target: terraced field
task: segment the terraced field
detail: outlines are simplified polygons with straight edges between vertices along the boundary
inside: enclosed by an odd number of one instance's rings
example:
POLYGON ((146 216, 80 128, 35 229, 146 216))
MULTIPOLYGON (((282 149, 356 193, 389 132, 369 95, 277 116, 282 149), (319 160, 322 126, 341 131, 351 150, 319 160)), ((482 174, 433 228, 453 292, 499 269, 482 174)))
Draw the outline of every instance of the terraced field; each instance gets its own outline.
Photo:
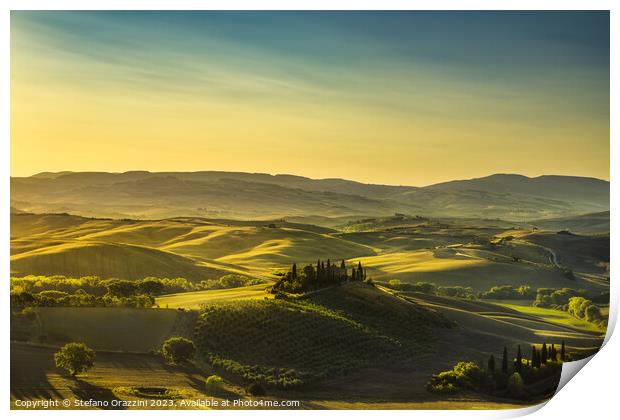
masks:
POLYGON ((329 376, 345 374, 349 371, 368 366, 379 366, 404 358, 418 357, 431 351, 434 328, 445 328, 450 325, 436 314, 382 292, 369 285, 352 283, 341 286, 298 300, 247 300, 208 305, 200 317, 196 329, 198 342, 202 352, 213 364, 248 381, 266 382, 277 387, 297 387, 329 376))

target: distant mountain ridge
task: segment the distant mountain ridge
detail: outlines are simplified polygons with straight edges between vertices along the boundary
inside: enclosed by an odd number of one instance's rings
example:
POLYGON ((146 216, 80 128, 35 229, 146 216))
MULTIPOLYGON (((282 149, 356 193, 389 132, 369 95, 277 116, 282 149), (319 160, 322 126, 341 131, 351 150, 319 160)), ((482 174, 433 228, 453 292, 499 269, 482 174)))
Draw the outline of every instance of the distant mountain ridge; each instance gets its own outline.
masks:
POLYGON ((394 213, 419 214, 433 216, 498 218, 514 220, 557 218, 609 210, 609 182, 593 178, 549 175, 532 178, 511 174, 497 174, 481 178, 450 181, 423 187, 370 184, 335 178, 317 180, 295 175, 212 171, 188 172, 161 172, 132 171, 121 173, 93 172, 78 172, 42 173, 29 177, 11 177, 11 206, 27 212, 67 212, 86 216, 127 218, 158 218, 182 216, 198 216, 258 219, 293 216, 318 216, 335 218, 386 215, 394 213))

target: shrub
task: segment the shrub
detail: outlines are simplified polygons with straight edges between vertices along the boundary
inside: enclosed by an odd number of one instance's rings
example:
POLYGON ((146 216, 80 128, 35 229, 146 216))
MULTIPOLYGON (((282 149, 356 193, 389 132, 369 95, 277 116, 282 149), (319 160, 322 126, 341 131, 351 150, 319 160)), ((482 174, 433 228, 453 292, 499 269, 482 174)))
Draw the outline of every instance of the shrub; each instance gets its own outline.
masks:
POLYGON ((436 393, 454 393, 460 388, 470 389, 475 390, 479 389, 488 383, 484 370, 474 362, 459 362, 452 370, 442 372, 432 376, 426 386, 429 391, 436 393))
POLYGON ((180 337, 172 337, 164 342, 162 349, 162 353, 168 361, 175 364, 179 364, 188 361, 194 357, 196 350, 193 341, 180 337))
POLYGON ((507 386, 507 395, 512 398, 516 398, 519 399, 524 397, 526 393, 524 384, 521 375, 515 371, 508 379, 507 386))
POLYGON ((207 378, 205 382, 206 390, 209 391, 214 392, 218 391, 222 389, 224 384, 223 380, 220 376, 216 375, 212 375, 207 378))
POLYGON ((257 382, 250 384, 247 389, 247 392, 254 396, 263 396, 266 394, 265 390, 261 384, 257 382))
POLYGON ((54 360, 57 367, 65 369, 74 377, 78 374, 86 371, 94 365, 95 352, 83 343, 74 343, 65 344, 58 352, 54 353, 54 360))

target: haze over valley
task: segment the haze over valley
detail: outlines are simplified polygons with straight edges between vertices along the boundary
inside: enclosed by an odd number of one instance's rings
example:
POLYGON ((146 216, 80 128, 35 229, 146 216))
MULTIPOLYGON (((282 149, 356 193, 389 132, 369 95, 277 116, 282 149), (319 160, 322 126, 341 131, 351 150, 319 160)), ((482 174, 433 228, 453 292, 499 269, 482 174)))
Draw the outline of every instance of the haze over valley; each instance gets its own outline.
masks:
POLYGON ((543 176, 532 178, 519 175, 498 174, 476 179, 451 181, 424 187, 375 185, 340 179, 324 179, 316 180, 293 175, 275 175, 232 172, 154 172, 135 171, 123 173, 75 172, 42 173, 29 177, 11 177, 11 205, 18 210, 37 213, 65 212, 78 215, 99 217, 151 219, 185 216, 196 216, 216 218, 255 219, 294 218, 319 224, 336 225, 351 218, 367 216, 385 216, 397 213, 428 216, 495 218, 519 221, 570 216, 609 210, 609 182, 593 178, 558 176, 543 176))

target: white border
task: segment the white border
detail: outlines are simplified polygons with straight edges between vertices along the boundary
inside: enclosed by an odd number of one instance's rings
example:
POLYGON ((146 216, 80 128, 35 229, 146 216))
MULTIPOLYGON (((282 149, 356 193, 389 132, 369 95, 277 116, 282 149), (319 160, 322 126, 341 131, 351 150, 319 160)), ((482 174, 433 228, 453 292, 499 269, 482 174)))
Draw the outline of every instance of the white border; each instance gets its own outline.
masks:
MULTIPOLYGON (((215 10, 256 9, 279 10, 447 10, 611 10, 611 101, 610 116, 619 115, 617 73, 619 66, 618 42, 620 18, 618 2, 610 0, 579 1, 575 0, 542 0, 500 1, 484 0, 416 1, 388 0, 376 1, 360 0, 356 1, 320 0, 295 2, 267 0, 260 1, 242 0, 217 1, 165 0, 138 1, 108 0, 79 1, 75 0, 11 0, 3 2, 0 23, 2 62, 0 73, 2 101, 0 128, 2 142, 0 186, 0 238, 0 265, 6 293, 0 293, 3 310, 3 345, 0 351, 7 371, 9 362, 8 308, 9 248, 10 159, 9 146, 10 76, 9 72, 10 40, 10 10, 55 10, 72 9, 87 10, 110 9, 123 10, 130 9, 187 10, 208 9, 215 10)), ((541 410, 534 413, 532 418, 606 418, 615 411, 620 368, 616 355, 620 353, 620 344, 617 338, 609 339, 617 318, 618 288, 612 281, 610 325, 604 349, 591 359, 589 368, 579 374, 578 379, 571 381, 541 410)), ((518 410, 496 411, 352 411, 345 414, 366 417, 387 415, 393 418, 450 418, 465 419, 508 418, 527 414, 541 407, 518 410)), ((292 415, 307 418, 317 416, 314 411, 250 411, 249 415, 259 420, 292 415)), ((205 413, 198 411, 184 411, 182 415, 194 418, 206 415, 213 415, 224 418, 238 418, 249 412, 230 411, 212 411, 205 413)), ((611 246, 612 268, 611 277, 615 278, 615 263, 618 259, 618 224, 611 218, 611 246)), ((162 419, 182 412, 148 411, 124 411, 117 415, 132 416, 145 416, 162 419)), ((617 154, 618 122, 611 118, 610 162, 614 162, 617 154)), ((615 209, 619 200, 616 187, 617 171, 612 164, 610 173, 611 187, 611 206, 615 209)), ((48 411, 45 416, 55 418, 84 416, 80 411, 48 411)), ((42 412, 10 411, 9 415, 21 418, 42 415, 42 412)), ((4 373, 1 395, 10 396, 10 376, 4 373)), ((321 411, 321 416, 335 418, 345 413, 334 411, 321 411)), ((109 416, 109 412, 93 411, 87 415, 96 417, 109 416)), ((3 404, 7 412, 9 404, 7 399, 3 404)))

